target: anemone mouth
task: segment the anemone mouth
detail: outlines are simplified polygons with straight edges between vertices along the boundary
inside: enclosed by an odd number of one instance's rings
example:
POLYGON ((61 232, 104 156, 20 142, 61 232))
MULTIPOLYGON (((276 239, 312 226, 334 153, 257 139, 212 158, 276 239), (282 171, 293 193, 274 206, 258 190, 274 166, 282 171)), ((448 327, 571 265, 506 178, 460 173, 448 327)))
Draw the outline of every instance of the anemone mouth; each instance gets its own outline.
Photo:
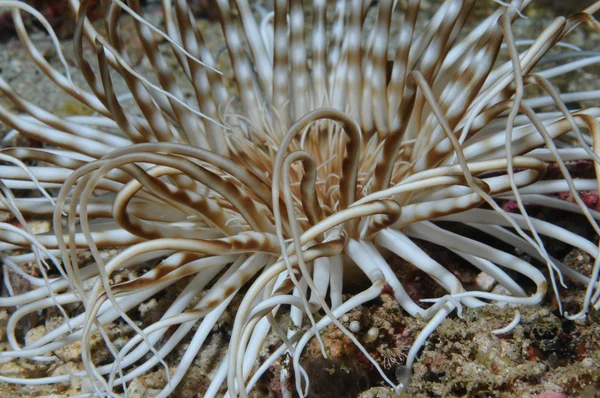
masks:
MULTIPOLYGON (((551 237, 598 258, 598 245, 562 227, 529 215, 525 202, 581 214, 597 234, 599 213, 588 208, 579 191, 597 189, 600 172, 598 107, 570 110, 566 103, 599 99, 596 91, 560 95, 552 84, 552 77, 598 61, 594 54, 556 54, 557 66, 536 73, 535 67, 569 34, 581 23, 600 33, 600 26, 591 14, 600 7, 600 1, 579 14, 554 20, 535 41, 518 42, 511 28, 530 1, 498 2, 500 7, 467 34, 462 31, 476 3, 472 0, 446 0, 423 28, 417 28, 420 0, 410 0, 404 10, 395 2, 338 1, 332 8, 323 0, 315 0, 309 14, 300 1, 275 0, 274 9, 257 20, 247 0, 217 0, 222 32, 236 82, 228 87, 185 0, 162 0, 163 30, 147 22, 138 0, 103 2, 104 29, 101 35, 87 19, 88 1, 69 0, 77 15, 73 41, 76 66, 88 89, 75 84, 58 42, 42 15, 22 2, 5 1, 0 6, 10 8, 24 49, 51 82, 98 114, 83 118, 57 117, 23 98, 2 78, 0 89, 20 114, 0 105, 0 120, 18 133, 46 143, 46 148, 8 148, 0 151, 0 204, 23 228, 0 222, 3 270, 26 279, 36 289, 15 295, 9 278, 5 283, 10 296, 0 298, 2 307, 16 307, 7 324, 8 351, 0 352, 0 362, 24 359, 43 364, 55 361, 53 352, 80 341, 82 370, 74 376, 88 378, 88 395, 117 396, 137 377, 162 364, 169 380, 157 396, 168 397, 185 376, 212 329, 238 296, 228 347, 207 388, 206 396, 215 396, 223 385, 231 397, 246 397, 262 374, 283 357, 279 378, 282 396, 307 395, 310 381, 299 360, 313 337, 325 357, 328 353, 320 332, 332 323, 388 385, 401 389, 425 340, 450 313, 486 306, 511 307, 539 305, 550 288, 557 296, 564 276, 587 287, 579 313, 564 315, 575 320, 600 307, 599 260, 586 275, 551 257, 541 237, 551 237), (340 316, 388 292, 404 311, 427 322, 406 354, 403 377, 393 381, 340 316), (416 242, 440 245, 494 280, 503 291, 468 290, 459 278, 416 242), (27 315, 56 308, 65 321, 36 340, 22 345, 16 335, 17 325, 27 315), (402 259, 421 271, 442 294, 417 301, 400 281, 390 258, 402 259), (20 13, 33 14, 50 33, 64 72, 49 64, 30 39, 20 13), (131 316, 132 309, 167 290, 177 293, 160 319, 141 326, 131 316), (123 13, 133 17, 136 39, 154 76, 147 77, 136 68, 120 30, 123 13), (488 243, 483 237, 463 235, 446 225, 465 225, 530 256, 531 261, 488 243), (368 281, 360 292, 345 295, 344 277, 352 266, 368 281), (592 161, 595 170, 582 179, 573 179, 565 162, 573 160, 592 161), (117 345, 107 326, 124 321, 135 333, 117 345), (170 374, 166 359, 188 335, 189 347, 170 374), (53 231, 36 234, 27 221, 35 216, 53 220, 53 231), (93 344, 104 345, 114 358, 97 364, 93 358, 93 344), (269 334, 280 343, 267 359, 257 360, 269 334), (157 39, 164 40, 181 75, 176 79, 157 39), (13 189, 38 190, 43 198, 15 197, 13 189), (560 174, 559 180, 543 180, 549 161, 560 174), (116 93, 118 84, 127 89, 134 111, 116 93), (40 275, 28 275, 18 265, 32 262, 40 275), (540 90, 544 96, 530 100, 525 87, 540 90), (572 203, 546 195, 568 191, 572 203), (69 305, 80 304, 85 312, 71 315, 69 305), (516 212, 506 211, 499 202, 512 201, 516 212), (180 79, 193 88, 186 98, 180 79), (305 19, 312 18, 312 32, 305 32, 305 19), (81 267, 84 252, 94 259, 81 267), (277 323, 283 317, 290 318, 288 327, 277 323), (107 256, 104 248, 119 248, 107 256), (132 277, 116 278, 131 270, 132 277)), ((65 383, 70 374, 27 379, 0 375, 2 381, 25 384, 65 383)), ((521 319, 517 308, 513 322, 495 333, 509 333, 521 319)))

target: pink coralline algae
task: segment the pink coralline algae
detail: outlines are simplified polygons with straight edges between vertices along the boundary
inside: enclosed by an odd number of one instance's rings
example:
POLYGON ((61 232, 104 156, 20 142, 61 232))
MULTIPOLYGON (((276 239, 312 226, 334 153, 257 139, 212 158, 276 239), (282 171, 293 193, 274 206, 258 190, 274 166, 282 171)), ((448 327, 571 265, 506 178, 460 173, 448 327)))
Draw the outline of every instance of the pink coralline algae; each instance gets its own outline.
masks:
POLYGON ((535 398, 569 398, 568 395, 558 392, 543 392, 543 393, 536 395, 535 398))

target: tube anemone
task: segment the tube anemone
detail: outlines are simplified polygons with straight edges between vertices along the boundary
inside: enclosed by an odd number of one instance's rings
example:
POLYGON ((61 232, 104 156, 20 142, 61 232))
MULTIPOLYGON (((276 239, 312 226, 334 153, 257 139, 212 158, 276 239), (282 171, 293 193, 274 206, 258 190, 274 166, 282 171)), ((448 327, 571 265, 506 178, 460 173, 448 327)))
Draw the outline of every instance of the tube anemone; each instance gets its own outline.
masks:
POLYGON ((573 56, 561 41, 581 23, 600 33, 593 15, 600 2, 570 17, 555 19, 534 41, 515 40, 512 27, 530 1, 499 2, 498 10, 464 34, 475 0, 446 0, 422 29, 417 29, 420 0, 409 0, 405 9, 393 1, 338 0, 333 8, 325 1, 275 0, 273 11, 260 10, 258 19, 247 0, 216 0, 227 54, 234 77, 233 87, 217 66, 218 55, 211 51, 184 0, 162 0, 163 25, 160 29, 146 20, 138 0, 103 2, 104 28, 100 34, 86 17, 88 1, 69 0, 77 18, 73 41, 78 74, 88 83, 86 89, 74 83, 56 37, 42 16, 24 3, 0 0, 0 7, 11 9, 19 39, 36 66, 62 90, 95 112, 95 116, 59 117, 27 101, 0 77, 0 90, 19 113, 0 105, 0 120, 16 133, 45 143, 44 148, 10 148, 0 151, 0 205, 22 228, 0 222, 0 241, 7 296, 0 298, 0 306, 12 308, 6 331, 10 349, 0 352, 0 363, 23 359, 41 363, 54 362, 53 352, 79 341, 84 370, 74 374, 31 378, 0 377, 1 381, 25 384, 63 383, 74 377, 88 378, 89 396, 119 396, 133 379, 169 362, 165 358, 186 339, 188 346, 158 397, 171 396, 210 334, 240 291, 228 348, 204 396, 215 396, 224 385, 230 397, 246 397, 269 366, 284 357, 280 378, 283 397, 306 396, 310 380, 299 362, 306 345, 315 337, 325 357, 328 351, 319 333, 330 324, 339 329, 365 356, 386 383, 399 390, 408 380, 392 380, 340 319, 347 312, 380 296, 386 288, 405 312, 428 321, 403 363, 408 374, 426 338, 455 310, 488 305, 515 307, 515 320, 496 333, 507 333, 520 322, 518 307, 539 305, 550 289, 557 297, 564 276, 588 289, 577 313, 563 313, 569 319, 583 318, 593 308, 600 309, 599 245, 562 227, 528 215, 526 203, 582 214, 597 235, 600 213, 587 207, 579 192, 597 188, 600 175, 600 107, 573 109, 566 104, 599 99, 596 91, 560 94, 551 82, 554 77, 598 61, 596 55, 573 56), (467 289, 458 277, 424 250, 423 243, 443 246, 505 288, 501 293, 467 289), (423 272, 443 294, 420 302, 409 294, 393 267, 399 257, 423 272), (63 323, 25 345, 17 337, 18 322, 32 313, 53 309, 60 311, 63 323), (591 273, 585 275, 553 258, 543 244, 546 236, 582 250, 595 259, 591 273), (50 33, 64 70, 55 68, 42 56, 23 25, 22 12, 34 15, 50 33), (129 311, 168 290, 176 296, 158 320, 141 326, 129 311), (129 40, 121 34, 122 14, 129 14, 152 76, 131 60, 129 40), (595 176, 574 180, 566 163, 580 160, 593 162, 595 176), (125 322, 135 333, 117 344, 108 326, 125 322), (52 219, 52 232, 36 233, 27 221, 34 217, 52 219), (9 279, 14 272, 35 287, 26 292, 14 292, 9 279), (113 362, 96 363, 92 351, 100 343, 111 353, 113 362), (280 346, 259 360, 268 335, 277 338, 280 346), (361 292, 348 294, 344 284, 353 279, 364 284, 361 292), (544 180, 549 161, 560 173, 559 179, 544 180), (174 73, 163 51, 172 51, 180 72, 174 73), (533 100, 526 98, 525 87, 534 87, 544 95, 533 100), (461 235, 462 225, 484 232, 478 237, 461 235), (14 195, 13 190, 40 191, 41 197, 14 195), (556 67, 541 69, 553 48, 556 67), (514 247, 529 255, 528 260, 498 247, 514 247), (19 267, 28 262, 39 271, 31 276, 19 267), (569 191, 571 203, 551 195, 569 191), (507 212, 501 204, 512 202, 517 211, 507 212), (127 86, 127 98, 115 94, 127 86), (92 262, 81 261, 89 252, 92 262))

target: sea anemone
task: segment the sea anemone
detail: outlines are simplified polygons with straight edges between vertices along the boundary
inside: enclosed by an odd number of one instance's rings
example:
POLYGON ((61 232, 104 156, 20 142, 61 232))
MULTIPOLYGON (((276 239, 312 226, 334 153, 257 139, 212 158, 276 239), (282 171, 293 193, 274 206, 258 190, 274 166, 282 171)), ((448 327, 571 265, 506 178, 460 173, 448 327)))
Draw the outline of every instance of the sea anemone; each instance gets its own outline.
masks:
POLYGON ((0 352, 0 362, 24 359, 42 364, 58 361, 53 352, 79 341, 84 372, 33 378, 0 377, 8 383, 39 384, 68 382, 73 377, 87 378, 88 394, 104 397, 126 392, 128 383, 158 366, 168 367, 165 357, 186 339, 187 347, 159 397, 168 397, 180 383, 214 326, 228 313, 235 311, 230 341, 204 396, 214 396, 225 383, 230 397, 244 397, 272 364, 281 360, 280 385, 282 396, 305 395, 310 381, 299 360, 310 338, 318 339, 324 356, 328 355, 319 332, 331 323, 356 345, 389 385, 401 389, 426 338, 454 311, 487 305, 515 307, 515 320, 496 333, 508 333, 519 321, 519 306, 539 305, 550 285, 560 304, 559 285, 583 284, 588 287, 577 314, 563 313, 572 320, 600 307, 598 245, 562 227, 528 215, 529 204, 582 214, 597 235, 600 213, 587 207, 578 191, 597 190, 600 167, 600 107, 577 108, 579 103, 600 98, 598 91, 559 94, 551 78, 599 61, 596 56, 561 42, 580 23, 600 31, 591 13, 600 8, 600 2, 568 18, 555 18, 535 40, 516 40, 511 29, 530 1, 499 2, 497 10, 464 33, 475 0, 446 0, 431 19, 419 27, 419 0, 337 1, 314 0, 309 8, 299 0, 275 0, 274 11, 251 7, 247 0, 216 0, 225 44, 224 51, 211 52, 185 0, 162 0, 163 30, 147 21, 138 0, 101 2, 104 24, 101 34, 86 18, 88 1, 69 0, 77 18, 73 41, 76 66, 89 87, 76 85, 54 33, 39 13, 20 1, 0 1, 0 6, 12 10, 16 30, 25 50, 41 72, 74 99, 94 111, 94 115, 59 117, 27 101, 0 77, 0 90, 19 114, 0 104, 0 120, 18 134, 43 143, 43 148, 13 147, 0 151, 0 204, 15 220, 0 224, 1 257, 7 296, 0 298, 0 306, 12 308, 6 331, 11 350, 0 352), (392 381, 340 317, 390 291, 404 312, 428 321, 406 356, 404 377, 392 381), (424 248, 434 244, 452 252, 503 286, 503 293, 467 289, 458 277, 424 248), (438 297, 419 300, 410 295, 392 266, 399 257, 426 274, 438 297), (568 267, 546 251, 545 236, 578 248, 596 260, 589 275, 568 267), (52 311, 62 317, 60 324, 26 345, 17 337, 18 322, 33 313, 52 311), (49 31, 64 71, 50 64, 31 40, 20 13, 30 13, 49 31), (176 297, 157 320, 142 326, 130 312, 168 290, 176 297), (122 13, 131 15, 144 62, 155 73, 151 78, 130 52, 131 37, 121 35, 122 13), (573 178, 568 167, 573 160, 593 163, 595 178, 573 178), (118 341, 108 331, 119 321, 136 333, 118 341), (96 364, 91 344, 105 346, 112 359, 96 364), (52 231, 35 233, 30 219, 52 219, 52 231), (11 284, 11 274, 24 279, 32 289, 16 293, 11 284), (228 56, 235 84, 216 68, 228 56), (259 360, 268 336, 280 344, 259 360), (543 180, 549 161, 561 178, 543 180), (177 61, 177 74, 164 53, 171 51, 177 61), (362 286, 362 291, 348 295, 347 284, 362 286), (551 194, 569 191, 571 202, 551 194), (554 66, 534 72, 536 65, 551 62, 554 66), (528 99, 525 90, 543 96, 528 99))

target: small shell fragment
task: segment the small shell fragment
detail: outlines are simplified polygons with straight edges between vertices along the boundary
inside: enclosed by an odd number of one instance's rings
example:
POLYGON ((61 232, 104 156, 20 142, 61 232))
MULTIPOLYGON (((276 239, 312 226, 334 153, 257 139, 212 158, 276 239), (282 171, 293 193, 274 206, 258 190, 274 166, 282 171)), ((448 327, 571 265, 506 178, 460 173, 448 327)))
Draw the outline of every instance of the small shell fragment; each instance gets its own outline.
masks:
POLYGON ((360 322, 358 321, 352 321, 349 326, 349 330, 354 333, 356 333, 360 331, 360 322))
POLYGON ((378 328, 374 327, 373 327, 369 329, 364 337, 364 341, 367 343, 370 343, 376 340, 379 334, 379 332, 378 328))

